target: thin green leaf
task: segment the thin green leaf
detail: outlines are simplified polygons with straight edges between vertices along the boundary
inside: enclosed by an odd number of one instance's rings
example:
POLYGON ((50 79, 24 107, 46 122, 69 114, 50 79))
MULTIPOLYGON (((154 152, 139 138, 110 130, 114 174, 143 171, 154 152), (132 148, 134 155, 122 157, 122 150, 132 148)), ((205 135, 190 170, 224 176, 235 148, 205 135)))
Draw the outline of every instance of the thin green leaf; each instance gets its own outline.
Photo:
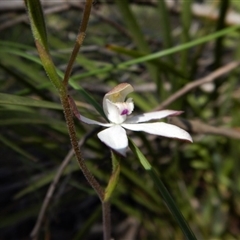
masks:
POLYGON ((48 47, 47 33, 45 24, 43 12, 41 4, 42 3, 38 0, 33 0, 35 1, 29 0, 24 0, 28 13, 31 24, 32 31, 34 36, 34 39, 40 43, 46 50, 47 51, 49 50, 48 47))
MULTIPOLYGON (((53 179, 56 174, 57 169, 52 171, 44 173, 44 178, 42 175, 37 178, 37 180, 34 176, 34 180, 30 180, 31 182, 29 186, 23 189, 17 193, 14 197, 14 199, 18 199, 37 190, 38 189, 52 182, 53 179)), ((74 163, 70 166, 69 166, 63 171, 62 176, 64 176, 75 171, 79 171, 79 166, 76 164, 74 163)))
POLYGON ((63 87, 63 85, 59 78, 57 74, 56 69, 49 52, 47 37, 47 33, 45 25, 44 17, 42 8, 41 3, 39 0, 32 1, 30 0, 25 0, 25 2, 29 17, 32 30, 38 52, 44 68, 48 76, 56 88, 60 91, 63 87))
POLYGON ((185 44, 179 45, 180 46, 173 47, 170 49, 166 49, 166 50, 154 53, 147 56, 141 57, 137 59, 136 59, 121 63, 122 64, 117 65, 117 68, 122 69, 123 69, 130 65, 143 62, 148 61, 165 56, 171 54, 196 46, 215 39, 235 31, 240 29, 240 25, 235 26, 231 27, 230 27, 214 33, 192 41, 185 44))
MULTIPOLYGON (((163 71, 167 71, 170 73, 174 74, 179 77, 183 78, 187 78, 185 77, 183 72, 177 69, 171 64, 165 61, 163 61, 159 59, 154 59, 149 62, 159 68, 159 70, 163 71)), ((133 58, 137 58, 142 57, 147 55, 144 53, 123 47, 115 45, 111 45, 111 44, 107 46, 108 49, 118 53, 133 57, 133 58)))
POLYGON ((40 203, 33 204, 35 205, 31 206, 28 206, 24 208, 20 209, 17 210, 19 211, 14 211, 5 215, 0 218, 0 228, 3 229, 3 228, 16 226, 18 223, 21 224, 26 220, 27 220, 30 218, 36 217, 38 213, 40 205, 40 203))
POLYGON ((64 131, 66 132, 66 123, 60 120, 56 120, 56 119, 52 117, 44 116, 36 111, 32 113, 22 112, 16 111, 9 112, 7 109, 7 113, 4 113, 4 110, 1 110, 1 112, 0 125, 4 126, 24 124, 32 124, 30 125, 37 124, 45 124, 54 127, 59 127, 64 131))
POLYGON ((56 109, 62 109, 62 106, 59 104, 46 101, 41 100, 37 100, 29 97, 23 97, 10 94, 8 94, 0 93, 0 104, 7 104, 24 106, 35 107, 43 108, 56 109))
POLYGON ((107 66, 103 68, 95 69, 91 71, 84 73, 76 75, 71 79, 76 80, 78 80, 94 75, 115 70, 122 70, 127 68, 132 65, 145 62, 175 53, 179 52, 183 50, 188 49, 193 47, 215 39, 228 34, 232 32, 236 31, 240 29, 240 25, 236 25, 236 26, 229 27, 217 32, 205 36, 184 44, 161 51, 155 53, 149 54, 146 56, 141 57, 124 62, 120 63, 121 64, 115 65, 107 66))
POLYGON ((2 135, 0 135, 0 140, 2 143, 4 145, 10 148, 14 151, 26 158, 32 161, 36 162, 37 160, 34 156, 30 154, 26 151, 23 149, 18 146, 20 145, 18 145, 12 141, 11 141, 2 135))
MULTIPOLYGON (((106 118, 101 105, 89 94, 77 83, 72 79, 74 78, 70 78, 70 84, 74 89, 79 90, 79 94, 83 96, 99 113, 102 117, 106 118)), ((9 49, 1 50, 1 48, 0 47, 0 51, 11 53, 15 55, 21 56, 25 58, 29 59, 41 65, 42 65, 41 61, 37 60, 39 59, 35 57, 24 53, 15 49, 9 49)), ((41 89, 47 87, 49 87, 50 83, 44 83, 41 85, 37 86, 37 88, 41 89)), ((62 71, 58 70, 57 69, 57 73, 62 79, 64 75, 62 71)))
POLYGON ((151 177, 157 186, 165 203, 182 230, 185 235, 187 238, 192 240, 196 240, 196 238, 194 234, 188 225, 184 217, 176 205, 173 199, 165 186, 154 170, 151 165, 145 157, 140 150, 134 143, 130 138, 129 140, 131 149, 138 158, 141 164, 151 177))
MULTIPOLYGON (((147 43, 143 34, 132 11, 131 10, 130 5, 128 0, 116 0, 116 4, 117 4, 120 11, 127 26, 136 45, 139 50, 145 53, 149 53, 150 51, 150 49, 148 43, 147 43)), ((156 83, 158 79, 158 69, 154 66, 148 63, 146 63, 146 66, 152 78, 156 83)))

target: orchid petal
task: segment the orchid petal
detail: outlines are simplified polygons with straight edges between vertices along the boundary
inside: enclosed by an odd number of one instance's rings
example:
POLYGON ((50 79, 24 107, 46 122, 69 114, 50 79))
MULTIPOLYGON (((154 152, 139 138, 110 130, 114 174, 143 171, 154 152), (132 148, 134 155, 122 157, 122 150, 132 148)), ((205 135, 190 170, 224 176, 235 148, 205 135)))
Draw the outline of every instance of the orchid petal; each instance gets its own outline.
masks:
POLYGON ((113 126, 112 125, 111 123, 105 123, 107 124, 99 122, 85 117, 80 114, 74 100, 73 100, 71 96, 68 96, 68 100, 72 110, 76 118, 82 122, 89 124, 93 124, 102 126, 107 127, 113 126))
POLYGON ((183 112, 181 111, 167 110, 163 110, 161 111, 145 113, 135 116, 129 118, 124 122, 128 124, 131 123, 135 123, 146 122, 151 120, 164 118, 170 116, 176 116, 181 114, 183 112))
POLYGON ((119 125, 115 125, 102 131, 98 133, 98 136, 100 140, 106 144, 106 145, 120 154, 124 156, 126 156, 126 152, 128 145, 128 141, 125 129, 124 129, 119 125))
POLYGON ((159 122, 155 123, 129 124, 122 124, 122 128, 123 127, 130 130, 137 131, 143 131, 152 134, 167 137, 172 138, 176 138, 186 140, 192 142, 192 139, 188 132, 174 125, 165 123, 163 122, 159 122))
POLYGON ((110 123, 103 123, 87 118, 79 114, 80 115, 76 115, 76 116, 80 121, 85 123, 90 124, 98 125, 106 127, 110 127, 114 124, 110 123))

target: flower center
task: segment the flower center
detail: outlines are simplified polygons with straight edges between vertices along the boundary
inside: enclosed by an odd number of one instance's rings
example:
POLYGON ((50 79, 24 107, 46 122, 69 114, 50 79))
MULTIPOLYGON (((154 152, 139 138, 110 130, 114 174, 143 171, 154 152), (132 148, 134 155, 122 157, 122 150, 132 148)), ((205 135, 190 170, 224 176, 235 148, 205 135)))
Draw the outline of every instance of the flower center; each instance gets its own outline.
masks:
POLYGON ((107 111, 106 112, 107 117, 111 123, 119 124, 123 123, 132 112, 134 108, 134 105, 131 98, 124 102, 116 102, 116 103, 109 101, 111 100, 106 99, 106 105, 105 107, 107 111))
POLYGON ((121 115, 128 115, 129 110, 128 109, 124 109, 123 111, 122 109, 121 115))
POLYGON ((125 120, 127 116, 131 114, 133 110, 133 104, 132 99, 130 99, 125 102, 120 102, 114 103, 117 108, 118 108, 119 112, 120 115, 124 117, 124 121, 125 120))

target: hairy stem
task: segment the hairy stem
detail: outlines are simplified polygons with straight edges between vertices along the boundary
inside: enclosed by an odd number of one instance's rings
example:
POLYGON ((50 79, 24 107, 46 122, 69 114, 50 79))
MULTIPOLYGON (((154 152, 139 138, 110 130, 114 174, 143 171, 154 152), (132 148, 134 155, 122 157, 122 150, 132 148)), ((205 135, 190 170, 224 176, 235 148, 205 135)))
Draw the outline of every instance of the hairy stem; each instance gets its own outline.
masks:
POLYGON ((102 188, 98 182, 94 177, 87 167, 82 156, 78 143, 78 138, 77 140, 76 132, 73 119, 72 114, 71 108, 68 100, 68 96, 66 91, 62 91, 64 92, 61 92, 61 100, 63 107, 66 121, 70 138, 72 146, 74 150, 80 167, 85 177, 97 193, 101 201, 103 201, 104 197, 104 192, 102 188))
POLYGON ((109 201, 103 201, 102 204, 103 220, 103 226, 104 240, 110 240, 111 238, 111 213, 110 209, 111 210, 109 201))

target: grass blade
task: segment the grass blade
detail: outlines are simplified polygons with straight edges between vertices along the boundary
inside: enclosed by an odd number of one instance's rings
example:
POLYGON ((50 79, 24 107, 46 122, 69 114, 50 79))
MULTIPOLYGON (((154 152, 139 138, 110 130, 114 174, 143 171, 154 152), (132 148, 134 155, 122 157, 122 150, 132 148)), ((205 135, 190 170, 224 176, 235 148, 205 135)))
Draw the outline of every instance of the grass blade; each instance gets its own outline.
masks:
POLYGON ((151 177, 154 182, 157 186, 165 203, 182 230, 185 235, 188 239, 195 240, 196 240, 196 238, 194 234, 188 225, 185 219, 180 211, 176 205, 173 199, 163 183, 154 170, 151 165, 139 149, 133 142, 130 138, 129 140, 131 149, 138 158, 141 164, 151 177))

